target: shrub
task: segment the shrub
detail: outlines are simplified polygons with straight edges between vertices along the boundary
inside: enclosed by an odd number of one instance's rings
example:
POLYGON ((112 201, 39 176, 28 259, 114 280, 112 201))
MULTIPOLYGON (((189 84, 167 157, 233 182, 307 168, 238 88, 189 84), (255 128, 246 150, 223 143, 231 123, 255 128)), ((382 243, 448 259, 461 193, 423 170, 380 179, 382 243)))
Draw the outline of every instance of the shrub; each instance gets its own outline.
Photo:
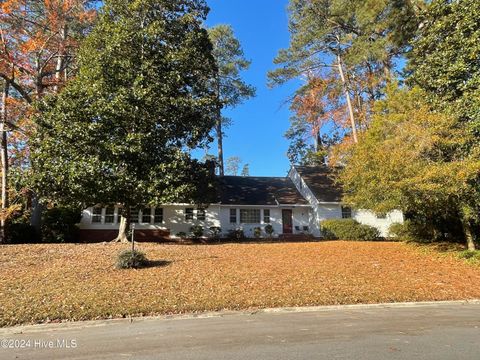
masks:
POLYGON ((126 250, 121 252, 118 256, 116 266, 117 269, 125 269, 140 268, 148 266, 148 261, 144 253, 136 250, 132 251, 133 250, 126 250))
POLYGON ((221 232, 221 228, 219 227, 214 226, 209 228, 212 238, 212 239, 217 240, 221 239, 220 238, 221 232))
POLYGON ((324 238, 334 240, 338 239, 345 240, 378 240, 380 236, 379 231, 374 227, 367 225, 361 224, 355 220, 351 219, 331 219, 329 220, 325 220, 321 222, 321 226, 322 232, 324 238))
POLYGON ((407 220, 402 223, 395 223, 390 226, 388 230, 389 236, 395 239, 399 240, 408 241, 427 242, 431 242, 437 240, 442 240, 436 232, 435 228, 428 224, 421 223, 407 220))
POLYGON ((182 238, 186 238, 187 237, 187 233, 185 232, 178 232, 176 235, 176 237, 182 238))
POLYGON ((466 259, 480 260, 480 250, 467 250, 460 252, 458 255, 459 258, 466 259))
POLYGON ((389 237, 390 237, 397 240, 403 240, 405 241, 412 240, 412 236, 410 227, 408 222, 403 222, 405 223, 395 223, 391 224, 388 230, 389 237))
POLYGON ((245 235, 243 230, 241 229, 232 229, 234 230, 229 230, 228 235, 229 238, 237 241, 245 239, 245 235))
POLYGON ((7 242, 14 244, 20 244, 35 243, 39 241, 38 235, 35 228, 27 223, 20 222, 16 223, 7 223, 5 231, 6 233, 7 242))
POLYGON ((262 233, 262 229, 259 227, 255 227, 253 230, 254 237, 258 239, 259 238, 261 237, 262 233))
POLYGON ((44 212, 41 230, 42 241, 47 242, 56 243, 73 242, 77 240, 79 230, 77 226, 81 219, 81 211, 77 209, 62 207, 55 207, 48 209, 44 212))
POLYGON ((195 225, 190 228, 190 232, 192 233, 194 237, 198 238, 203 236, 204 231, 203 227, 199 225, 195 225))
POLYGON ((269 237, 273 237, 272 236, 274 232, 274 229, 272 225, 270 224, 269 224, 265 226, 265 232, 269 237))

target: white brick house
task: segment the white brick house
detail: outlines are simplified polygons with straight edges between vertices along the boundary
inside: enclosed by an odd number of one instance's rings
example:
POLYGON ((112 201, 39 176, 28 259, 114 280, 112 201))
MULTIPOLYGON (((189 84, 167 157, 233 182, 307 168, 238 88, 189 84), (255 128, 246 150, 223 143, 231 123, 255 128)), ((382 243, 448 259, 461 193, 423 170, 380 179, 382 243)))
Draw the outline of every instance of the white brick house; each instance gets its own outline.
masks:
MULTIPOLYGON (((275 237, 308 234, 321 237, 320 222, 325 219, 351 217, 362 223, 377 227, 383 236, 388 236, 388 227, 395 222, 403 222, 403 215, 399 210, 378 218, 373 212, 362 210, 351 210, 341 204, 341 190, 335 186, 327 167, 313 166, 293 166, 286 177, 250 177, 228 176, 219 179, 218 201, 204 208, 188 204, 167 204, 152 208, 139 208, 132 211, 132 221, 135 225, 137 238, 147 240, 158 240, 174 237, 180 233, 189 233, 192 226, 201 225, 207 234, 212 227, 220 228, 224 236, 231 230, 242 229, 247 237, 253 237, 254 229, 259 227, 263 230, 267 224, 272 225, 275 237)), ((84 210, 80 225, 82 241, 106 241, 115 238, 119 223, 118 206, 91 207, 84 210)))

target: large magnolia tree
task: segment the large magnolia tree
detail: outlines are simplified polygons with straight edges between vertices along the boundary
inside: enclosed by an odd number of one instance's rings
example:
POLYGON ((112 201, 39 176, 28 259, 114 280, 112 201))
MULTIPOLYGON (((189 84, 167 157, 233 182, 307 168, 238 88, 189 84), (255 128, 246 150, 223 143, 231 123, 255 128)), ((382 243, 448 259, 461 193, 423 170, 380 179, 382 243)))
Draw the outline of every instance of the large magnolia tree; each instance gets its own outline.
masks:
POLYGON ((105 204, 122 205, 121 224, 117 241, 126 241, 131 207, 177 201, 202 201, 211 188, 207 180, 212 173, 205 165, 189 157, 187 149, 203 146, 211 140, 209 134, 215 125, 217 104, 216 97, 211 85, 218 73, 208 35, 202 24, 209 10, 204 0, 106 0, 97 24, 82 46, 79 59, 79 74, 58 97, 49 99, 41 108, 43 116, 36 119, 38 127, 32 159, 36 189, 43 195, 59 202, 80 203, 84 205, 105 204))

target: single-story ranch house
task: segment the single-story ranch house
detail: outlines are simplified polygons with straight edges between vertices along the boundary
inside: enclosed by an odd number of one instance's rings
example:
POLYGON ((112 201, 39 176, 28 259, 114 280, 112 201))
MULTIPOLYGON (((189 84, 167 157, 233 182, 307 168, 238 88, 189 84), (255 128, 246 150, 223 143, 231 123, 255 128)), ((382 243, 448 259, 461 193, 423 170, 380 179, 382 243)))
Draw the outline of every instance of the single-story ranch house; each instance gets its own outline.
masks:
MULTIPOLYGON (((242 229, 247 237, 253 237, 255 228, 260 227, 265 237, 264 227, 270 223, 273 227, 275 237, 289 237, 306 234, 321 238, 320 221, 327 219, 352 218, 362 223, 376 227, 383 236, 388 236, 388 228, 392 223, 403 222, 403 215, 401 211, 394 211, 380 218, 370 211, 351 209, 341 204, 342 190, 334 184, 327 166, 292 166, 287 177, 256 177, 226 176, 219 178, 218 201, 204 208, 188 204, 167 204, 154 208, 138 208, 132 210, 131 222, 135 224, 135 236, 137 240, 148 240, 157 241, 175 237, 180 233, 189 233, 192 226, 201 225, 207 233, 211 227, 220 228, 223 236, 232 230, 242 229)), ((119 219, 117 206, 109 207, 91 207, 83 211, 80 227, 81 240, 96 241, 108 241, 114 239, 118 233, 119 219)))

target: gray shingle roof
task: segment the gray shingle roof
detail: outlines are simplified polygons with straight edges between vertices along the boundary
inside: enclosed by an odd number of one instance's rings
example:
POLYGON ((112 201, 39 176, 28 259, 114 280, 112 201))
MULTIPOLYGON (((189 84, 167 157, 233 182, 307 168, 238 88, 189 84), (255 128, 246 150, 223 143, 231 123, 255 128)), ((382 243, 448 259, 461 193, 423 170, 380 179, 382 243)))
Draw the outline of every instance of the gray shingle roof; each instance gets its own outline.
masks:
POLYGON ((294 168, 300 175, 308 187, 314 194, 318 201, 323 202, 342 202, 342 190, 340 186, 334 183, 334 171, 326 166, 299 166, 295 165, 294 168))
POLYGON ((253 177, 231 176, 225 176, 219 179, 219 195, 221 204, 236 205, 268 205, 287 204, 292 205, 297 204, 306 205, 308 203, 298 191, 290 178, 284 177, 253 177))

